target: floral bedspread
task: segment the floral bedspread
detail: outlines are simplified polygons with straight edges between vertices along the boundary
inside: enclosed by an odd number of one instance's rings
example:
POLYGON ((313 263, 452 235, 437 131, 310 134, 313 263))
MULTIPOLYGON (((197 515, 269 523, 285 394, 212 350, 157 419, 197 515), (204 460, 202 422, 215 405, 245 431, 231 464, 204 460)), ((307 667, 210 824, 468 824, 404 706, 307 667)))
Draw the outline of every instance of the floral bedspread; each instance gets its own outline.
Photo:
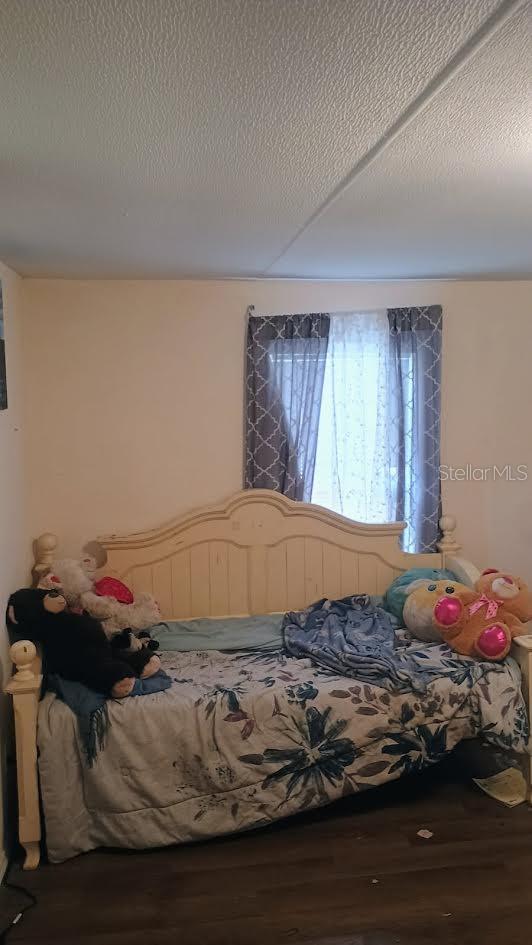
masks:
POLYGON ((441 675, 432 680, 425 693, 395 693, 312 665, 309 660, 290 657, 280 652, 162 652, 163 667, 173 680, 169 691, 109 704, 110 725, 106 745, 91 769, 85 763, 73 713, 49 692, 41 702, 39 721, 40 772, 50 859, 55 862, 100 845, 142 848, 198 839, 259 826, 411 772, 437 761, 461 740, 482 732, 499 745, 523 750, 527 725, 517 665, 511 660, 501 665, 480 663, 456 657, 441 646, 441 675))

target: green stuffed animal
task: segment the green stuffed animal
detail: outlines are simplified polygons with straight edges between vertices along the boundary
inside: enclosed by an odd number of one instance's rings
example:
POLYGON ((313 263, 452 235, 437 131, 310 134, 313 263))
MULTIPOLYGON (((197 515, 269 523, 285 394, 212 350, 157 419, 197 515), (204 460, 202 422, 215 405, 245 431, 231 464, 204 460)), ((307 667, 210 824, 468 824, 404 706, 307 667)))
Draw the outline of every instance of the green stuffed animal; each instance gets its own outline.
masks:
POLYGON ((462 611, 461 596, 472 590, 455 580, 435 580, 419 579, 412 582, 407 588, 407 594, 403 610, 403 621, 405 626, 415 638, 425 642, 442 642, 444 637, 444 631, 435 618, 436 605, 445 600, 445 611, 450 615, 455 612, 457 620, 462 611))
POLYGON ((456 581, 457 577, 451 571, 443 569, 417 568, 412 568, 402 574, 394 580, 384 595, 383 605, 386 610, 391 613, 401 621, 403 621, 403 609, 411 585, 417 580, 425 580, 431 583, 445 580, 452 581, 456 581))

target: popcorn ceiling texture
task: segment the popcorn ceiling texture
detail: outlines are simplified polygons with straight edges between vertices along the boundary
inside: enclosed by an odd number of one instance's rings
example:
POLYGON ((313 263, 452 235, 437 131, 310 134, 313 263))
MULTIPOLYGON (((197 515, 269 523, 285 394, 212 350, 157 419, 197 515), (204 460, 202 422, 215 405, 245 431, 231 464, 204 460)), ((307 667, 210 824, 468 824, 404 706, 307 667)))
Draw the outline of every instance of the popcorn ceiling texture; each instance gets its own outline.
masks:
POLYGON ((460 277, 473 273, 485 275, 532 273, 532 5, 525 5, 448 84, 435 99, 390 146, 295 243, 269 272, 278 275, 313 275, 318 267, 332 277, 343 275, 353 254, 361 271, 377 277, 387 277, 391 266, 401 275, 433 276, 450 274, 460 277))
POLYGON ((523 216, 528 193, 530 57, 532 7, 529 0, 174 0, 38 0, 4 0, 0 6, 0 257, 22 274, 146 277, 273 274, 352 277, 499 273, 512 275, 529 269, 531 235, 523 216), (466 45, 467 63, 427 107, 309 227, 304 228, 370 150, 466 45), (493 37, 474 51, 488 21, 493 37))

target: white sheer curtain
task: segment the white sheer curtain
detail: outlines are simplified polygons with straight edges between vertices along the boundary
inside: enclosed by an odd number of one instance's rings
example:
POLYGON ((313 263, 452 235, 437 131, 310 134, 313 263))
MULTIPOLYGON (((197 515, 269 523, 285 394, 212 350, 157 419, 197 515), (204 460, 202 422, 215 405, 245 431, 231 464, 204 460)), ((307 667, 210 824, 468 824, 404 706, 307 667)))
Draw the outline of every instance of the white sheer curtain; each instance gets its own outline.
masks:
POLYGON ((397 401, 391 390, 390 349, 390 329, 386 311, 331 314, 328 347, 320 415, 312 501, 358 521, 379 523, 396 520, 397 488, 398 424, 394 412, 397 401))

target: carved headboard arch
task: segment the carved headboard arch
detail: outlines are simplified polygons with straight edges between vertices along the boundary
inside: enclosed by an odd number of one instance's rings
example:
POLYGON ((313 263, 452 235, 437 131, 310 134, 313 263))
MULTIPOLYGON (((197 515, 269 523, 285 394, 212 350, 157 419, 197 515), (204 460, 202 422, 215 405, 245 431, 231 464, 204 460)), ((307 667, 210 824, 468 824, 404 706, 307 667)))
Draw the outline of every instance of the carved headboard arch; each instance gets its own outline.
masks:
MULTIPOLYGON (((152 530, 124 535, 111 534, 99 539, 109 554, 106 571, 122 578, 137 593, 145 591, 155 594, 165 618, 241 615, 298 609, 321 597, 335 598, 359 592, 381 594, 397 575, 414 566, 450 567, 466 583, 472 583, 479 574, 466 562, 454 557, 460 548, 454 538, 455 520, 450 514, 441 518, 442 537, 437 554, 405 554, 398 545, 404 523, 368 524, 354 522, 321 507, 292 501, 273 490, 248 490, 237 493, 225 503, 192 512, 152 530)), ((58 542, 55 535, 47 532, 35 541, 34 579, 52 566, 58 542)))
MULTIPOLYGON (((413 566, 439 567, 443 565, 444 554, 409 555, 399 548, 399 538, 404 527, 402 523, 376 525, 357 523, 320 507, 292 501, 278 493, 266 490, 249 490, 238 493, 223 504, 193 512, 153 530, 125 535, 109 535, 99 539, 108 552, 108 568, 132 587, 135 592, 148 591, 155 594, 165 618, 251 614, 298 609, 323 596, 338 597, 358 592, 381 593, 398 574, 413 566)), ((452 538, 455 522, 447 515, 446 551, 454 553, 458 547, 452 538)))

